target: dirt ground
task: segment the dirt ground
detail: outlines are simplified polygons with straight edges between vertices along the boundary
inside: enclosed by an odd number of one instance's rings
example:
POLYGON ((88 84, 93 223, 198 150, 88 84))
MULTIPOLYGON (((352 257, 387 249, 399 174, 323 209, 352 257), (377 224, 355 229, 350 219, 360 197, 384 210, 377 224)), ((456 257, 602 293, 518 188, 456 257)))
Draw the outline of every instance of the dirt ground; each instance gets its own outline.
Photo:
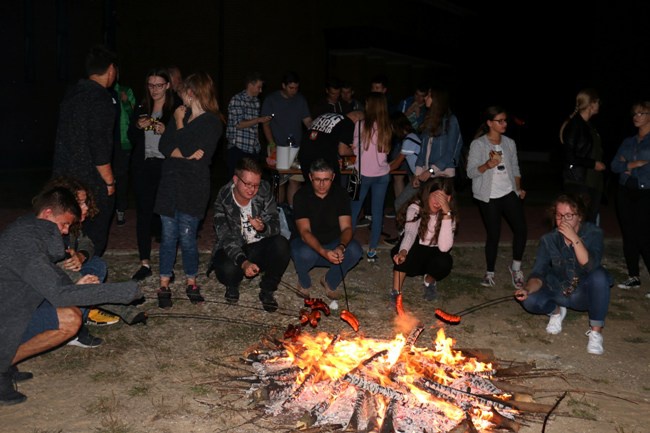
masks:
MULTIPOLYGON (((153 276, 142 284, 148 300, 142 306, 150 315, 147 325, 94 327, 90 331, 106 340, 96 350, 66 346, 20 364, 19 369, 34 372, 35 378, 18 386, 29 398, 24 404, 0 408, 0 432, 49 433, 103 432, 107 433, 246 432, 292 431, 297 425, 290 417, 268 417, 245 395, 249 385, 232 379, 250 373, 250 369, 239 360, 243 353, 269 333, 281 335, 289 324, 297 324, 302 300, 284 286, 277 294, 281 309, 271 315, 260 309, 256 279, 243 283, 238 306, 225 304, 222 286, 213 278, 200 280, 207 302, 192 306, 185 298, 182 282, 175 283, 175 306, 170 310, 159 310, 155 300, 156 280, 153 276)), ((569 311, 562 333, 555 336, 545 333, 547 317, 529 315, 513 300, 469 314, 457 326, 446 326, 434 318, 434 308, 455 312, 485 301, 510 294, 513 290, 507 274, 508 250, 502 246, 497 265, 497 287, 488 290, 478 285, 484 266, 482 246, 456 246, 453 251, 455 266, 451 276, 439 284, 439 297, 433 302, 423 301, 419 279, 408 279, 404 291, 404 307, 427 327, 415 345, 430 348, 439 327, 444 326, 446 334, 456 340, 456 348, 489 348, 503 365, 513 362, 534 362, 540 375, 515 382, 532 390, 535 402, 552 405, 567 393, 548 420, 544 430, 549 433, 596 432, 638 433, 650 431, 650 302, 643 289, 624 291, 614 288, 604 336, 605 353, 600 357, 586 353, 587 314, 569 311)), ((391 288, 391 265, 387 250, 382 250, 378 263, 361 262, 345 279, 350 310, 361 320, 360 333, 371 338, 392 339, 395 335, 393 311, 389 304, 388 293, 391 288)), ((138 263, 134 254, 106 254, 111 270, 111 280, 128 279, 138 263)), ((620 241, 607 241, 605 264, 619 282, 625 276, 620 241)), ((317 328, 304 331, 351 335, 353 331, 335 314, 323 318, 317 328)), ((544 426, 541 419, 522 427, 520 433, 543 432, 544 426)), ((529 270, 534 256, 535 244, 528 245, 524 270, 529 270)), ((295 287, 296 275, 291 264, 283 280, 295 287)), ((314 282, 324 273, 319 269, 312 271, 314 282)), ((320 298, 324 294, 315 288, 312 295, 320 298)), ((642 281, 650 281, 648 274, 642 274, 642 281)))

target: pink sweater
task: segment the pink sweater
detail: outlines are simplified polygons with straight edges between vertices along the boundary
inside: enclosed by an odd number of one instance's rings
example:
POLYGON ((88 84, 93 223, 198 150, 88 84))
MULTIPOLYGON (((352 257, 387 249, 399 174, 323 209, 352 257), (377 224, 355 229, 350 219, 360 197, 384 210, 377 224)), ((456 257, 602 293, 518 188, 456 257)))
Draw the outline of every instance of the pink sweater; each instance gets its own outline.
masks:
MULTIPOLYGON (((453 245, 454 237, 455 222, 451 219, 443 219, 441 225, 437 244, 431 244, 437 220, 437 215, 431 215, 428 224, 428 228, 424 239, 420 239, 420 244, 427 246, 437 246, 441 252, 446 252, 450 250, 453 245)), ((418 236, 418 231, 420 223, 419 219, 412 221, 419 212, 420 207, 418 203, 412 203, 407 209, 405 226, 404 231, 404 236, 400 245, 400 251, 403 250, 409 251, 418 236)))
POLYGON ((355 128, 354 141, 354 151, 358 158, 359 156, 359 143, 361 146, 361 154, 360 158, 361 168, 361 175, 369 177, 377 177, 389 174, 390 168, 387 158, 387 153, 378 152, 377 147, 377 132, 376 125, 373 125, 373 131, 369 145, 367 149, 364 147, 369 143, 359 142, 359 135, 362 135, 363 127, 362 122, 358 122, 355 128))

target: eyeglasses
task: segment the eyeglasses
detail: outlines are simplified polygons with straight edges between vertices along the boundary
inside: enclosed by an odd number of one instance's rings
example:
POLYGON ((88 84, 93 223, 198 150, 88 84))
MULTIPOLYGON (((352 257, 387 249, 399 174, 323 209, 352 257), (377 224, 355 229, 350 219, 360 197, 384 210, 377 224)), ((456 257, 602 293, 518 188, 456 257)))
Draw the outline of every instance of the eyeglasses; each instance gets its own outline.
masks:
POLYGON ((313 178, 312 176, 312 182, 318 183, 322 185, 322 184, 326 184, 332 182, 333 180, 333 178, 313 178))
POLYGON ((148 83, 147 86, 149 89, 153 89, 160 90, 164 88, 164 86, 168 84, 167 82, 163 83, 148 83))
POLYGON ((639 117, 650 114, 650 112, 634 112, 633 114, 632 112, 632 117, 639 117))
POLYGON ((500 125, 506 124, 508 122, 507 119, 492 119, 491 121, 498 123, 500 125))
POLYGON ((240 176, 236 175, 237 177, 245 187, 254 189, 258 189, 260 186, 259 182, 258 184, 256 184, 247 182, 243 180, 240 176))
POLYGON ((577 214, 573 213, 561 214, 556 213, 555 216, 556 220, 557 219, 568 221, 572 221, 573 219, 577 214))

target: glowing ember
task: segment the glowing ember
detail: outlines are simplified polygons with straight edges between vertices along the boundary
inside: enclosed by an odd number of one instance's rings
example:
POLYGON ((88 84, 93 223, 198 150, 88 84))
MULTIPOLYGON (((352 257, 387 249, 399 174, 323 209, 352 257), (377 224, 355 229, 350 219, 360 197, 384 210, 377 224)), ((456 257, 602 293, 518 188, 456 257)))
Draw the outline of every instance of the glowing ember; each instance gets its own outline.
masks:
POLYGON ((269 359, 256 352, 250 358, 258 380, 249 390, 249 395, 263 390, 268 397, 266 412, 273 415, 302 415, 302 426, 342 425, 348 430, 372 430, 410 432, 447 432, 462 423, 468 423, 478 431, 486 431, 498 424, 514 423, 514 415, 518 413, 508 403, 510 396, 499 389, 489 380, 494 373, 492 366, 464 356, 460 351, 453 350, 454 341, 439 330, 432 349, 416 347, 415 342, 424 328, 417 327, 406 337, 401 334, 391 341, 359 337, 344 339, 321 333, 314 335, 302 333, 293 340, 284 343, 284 348, 269 359))

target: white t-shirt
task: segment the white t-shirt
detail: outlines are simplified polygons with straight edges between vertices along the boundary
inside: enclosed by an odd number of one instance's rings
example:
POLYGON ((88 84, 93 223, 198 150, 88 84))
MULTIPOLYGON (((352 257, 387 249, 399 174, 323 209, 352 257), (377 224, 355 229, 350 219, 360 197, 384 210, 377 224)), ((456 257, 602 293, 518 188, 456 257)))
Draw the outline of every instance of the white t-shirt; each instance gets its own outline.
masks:
MULTIPOLYGON (((241 233, 247 244, 250 244, 259 241, 262 237, 255 229, 251 224, 248 217, 252 216, 252 212, 251 201, 246 205, 242 205, 238 203, 234 195, 234 192, 232 192, 234 201, 240 209, 240 213, 241 233)), ((232 187, 234 190, 234 185, 232 187)))
MULTIPOLYGON (((513 191, 508 174, 508 168, 505 162, 505 159, 502 158, 501 162, 495 167, 491 169, 494 170, 490 195, 491 199, 501 198, 513 191)), ((501 145, 493 145, 491 150, 502 153, 501 145)))

